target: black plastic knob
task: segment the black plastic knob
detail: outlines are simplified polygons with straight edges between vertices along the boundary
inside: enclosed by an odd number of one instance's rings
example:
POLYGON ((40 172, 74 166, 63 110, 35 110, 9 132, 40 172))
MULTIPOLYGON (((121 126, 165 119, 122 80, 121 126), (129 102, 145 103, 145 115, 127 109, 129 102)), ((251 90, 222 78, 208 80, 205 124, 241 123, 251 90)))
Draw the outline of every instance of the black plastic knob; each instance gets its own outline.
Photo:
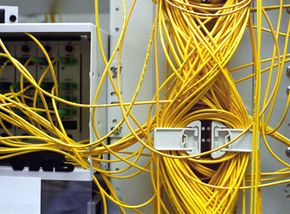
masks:
POLYGON ((66 51, 70 53, 74 50, 73 46, 71 45, 66 45, 65 48, 66 51))
POLYGON ((22 47, 22 51, 26 53, 30 51, 30 47, 27 45, 23 45, 22 47))
POLYGON ((51 46, 47 45, 44 46, 44 47, 47 52, 50 52, 51 50, 51 46))

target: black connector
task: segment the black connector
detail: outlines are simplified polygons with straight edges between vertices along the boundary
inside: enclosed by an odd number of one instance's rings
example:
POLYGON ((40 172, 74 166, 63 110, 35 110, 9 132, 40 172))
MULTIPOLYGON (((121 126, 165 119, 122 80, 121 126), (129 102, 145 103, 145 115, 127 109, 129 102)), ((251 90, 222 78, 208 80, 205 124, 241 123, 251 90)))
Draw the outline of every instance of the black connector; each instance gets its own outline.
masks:
POLYGON ((9 59, 2 57, 0 59, 0 66, 3 66, 6 62, 7 64, 6 63, 7 66, 12 65, 11 61, 9 59))
POLYGON ((63 125, 66 131, 67 130, 76 130, 77 128, 77 121, 62 121, 63 125))
POLYGON ((5 23, 5 9, 0 9, 0 23, 5 23))
POLYGON ((4 92, 9 91, 10 91, 10 87, 12 86, 12 82, 0 82, 0 91, 4 92))
MULTIPOLYGON (((20 82, 16 82, 14 85, 14 89, 15 89, 19 90, 20 88, 20 82)), ((29 86, 32 86, 30 82, 24 82, 23 84, 23 88, 25 88, 29 86)))
MULTIPOLYGON (((8 129, 11 129, 12 128, 12 124, 6 121, 2 120, 3 125, 8 129)), ((0 128, 2 128, 1 125, 0 128)), ((2 134, 1 136, 3 137, 2 134)))
POLYGON ((51 46, 47 45, 44 46, 44 47, 47 52, 51 52, 51 46))
POLYGON ((70 53, 73 52, 74 49, 72 45, 66 45, 65 48, 66 52, 70 53))
MULTIPOLYGON (((38 64, 41 66, 48 66, 49 65, 47 59, 44 57, 39 57, 38 60, 38 64)), ((51 57, 50 60, 52 61, 55 59, 51 57)))
POLYGON ((23 51, 21 52, 28 53, 30 51, 30 47, 27 45, 23 45, 21 50, 23 51))
POLYGON ((19 57, 18 60, 23 66, 26 62, 27 64, 27 61, 30 59, 29 63, 28 61, 28 66, 30 66, 34 65, 34 61, 33 61, 28 57, 19 57))
POLYGON ((41 88, 47 91, 51 91, 54 85, 54 82, 44 82, 42 83, 41 84, 41 88))

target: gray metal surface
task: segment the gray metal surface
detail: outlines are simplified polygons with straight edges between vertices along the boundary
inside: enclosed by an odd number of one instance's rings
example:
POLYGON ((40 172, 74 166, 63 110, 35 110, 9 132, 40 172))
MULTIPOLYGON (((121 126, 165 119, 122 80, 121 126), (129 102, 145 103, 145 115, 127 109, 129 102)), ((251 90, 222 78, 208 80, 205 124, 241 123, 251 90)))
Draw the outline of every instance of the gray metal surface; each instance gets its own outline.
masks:
MULTIPOLYGON (((123 94, 124 102, 129 102, 135 92, 138 80, 139 80, 144 60, 152 26, 153 18, 153 12, 154 8, 151 0, 147 1, 137 1, 135 8, 129 23, 125 39, 124 49, 122 57, 122 79, 124 80, 123 89, 123 94)), ((142 203, 148 200, 152 195, 150 174, 146 173, 141 173, 141 174, 131 179, 112 179, 113 186, 115 187, 121 199, 128 203, 133 205, 142 203)), ((111 0, 110 11, 110 17, 111 51, 115 48, 118 39, 122 28, 123 17, 122 10, 122 1, 111 0)), ((154 92, 154 72, 151 58, 148 66, 143 85, 137 100, 151 100, 154 92)), ((142 124, 144 123, 146 118, 147 106, 135 106, 132 112, 142 124)), ((121 169, 128 165, 123 163, 111 163, 111 170, 121 169)), ((142 166, 148 161, 148 158, 142 158, 136 163, 142 166)), ((151 206, 148 206, 141 210, 145 213, 151 213, 152 211, 151 206)), ((124 124, 122 131, 124 136, 130 132, 124 124)), ((127 151, 134 151, 139 148, 140 144, 135 146, 130 147, 127 151)), ((121 175, 130 174, 136 171, 136 169, 132 168, 121 175)), ((127 11, 133 1, 131 0, 126 1, 127 11)), ((118 213, 113 205, 110 210, 110 213, 118 213)), ((114 158, 111 154, 111 159, 115 159, 114 158)), ((133 212, 128 210, 128 213, 133 212)))
MULTIPOLYGON (((273 214, 288 213, 290 208, 289 197, 289 184, 288 183, 262 189, 262 213, 269 214, 273 214)), ((286 89, 290 83, 290 79, 287 75, 286 70, 288 63, 286 63, 284 69, 278 96, 275 108, 271 118, 270 125, 275 127, 280 119, 284 110, 287 99, 286 89)), ((250 39, 249 34, 247 31, 239 47, 231 61, 230 66, 231 67, 247 63, 252 62, 252 49, 250 46, 250 39)), ((265 146, 263 138, 260 139, 261 169, 262 172, 269 172, 278 170, 285 167, 276 160, 274 159, 265 146)), ((253 80, 250 79, 239 84, 237 86, 250 114, 252 113, 253 105, 253 95, 254 85, 253 80)), ((263 32, 261 58, 266 59, 272 57, 274 44, 272 34, 267 32, 263 32)), ((283 160, 289 163, 290 161, 286 156, 285 151, 287 147, 283 144, 269 137, 267 137, 272 150, 283 160)), ((289 131, 290 120, 289 113, 283 124, 279 130, 279 132, 289 138, 289 131)), ((249 67, 233 73, 234 78, 237 79, 253 73, 253 69, 249 67)), ((282 18, 281 27, 280 31, 286 34, 289 16, 284 8, 282 18)), ((267 12, 275 29, 277 28, 278 10, 267 12)), ((268 74, 266 71, 262 76, 262 100, 263 102, 267 82, 268 80, 268 74)), ((283 53, 285 41, 285 37, 279 37, 280 56, 283 53)), ((280 1, 276 0, 274 1, 267 0, 263 1, 263 5, 278 5, 280 1)), ((272 79, 273 83, 277 77, 277 69, 274 69, 272 79)), ((262 63, 262 69, 268 67, 271 63, 262 63)), ((264 18, 263 21, 263 27, 269 28, 269 26, 264 18)), ((250 195, 248 190, 248 196, 247 208, 249 205, 249 201, 250 195)), ((241 213, 241 208, 239 203, 238 208, 238 213, 241 213)), ((256 24, 256 17, 253 15, 254 24, 256 24)), ((273 91, 273 84, 272 82, 270 93, 273 91)), ((289 53, 289 44, 286 51, 289 53)), ((282 3, 286 4, 287 0, 282 3)))

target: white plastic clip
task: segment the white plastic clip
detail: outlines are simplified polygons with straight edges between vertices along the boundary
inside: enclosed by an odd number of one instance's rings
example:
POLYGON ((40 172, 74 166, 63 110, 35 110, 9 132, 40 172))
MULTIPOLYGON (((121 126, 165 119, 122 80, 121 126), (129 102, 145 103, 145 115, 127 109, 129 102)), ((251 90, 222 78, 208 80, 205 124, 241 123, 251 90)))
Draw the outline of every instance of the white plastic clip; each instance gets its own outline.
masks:
POLYGON ((194 121, 187 126, 187 128, 156 128, 154 131, 154 148, 157 150, 182 151, 185 151, 190 155, 198 154, 201 153, 201 122, 199 121, 194 121))
MULTIPOLYGON (((211 145, 211 149, 215 149, 229 142, 237 137, 244 131, 246 130, 242 129, 229 129, 225 127, 225 125, 219 122, 214 121, 213 120, 211 129, 212 135, 211 137, 212 141, 211 145)), ((222 156, 227 152, 252 152, 252 132, 248 131, 228 146, 218 151, 211 153, 211 157, 214 158, 218 158, 222 156)))
MULTIPOLYGON (((195 155, 201 153, 201 144, 202 140, 201 131, 205 129, 201 129, 201 121, 194 121, 185 128, 156 128, 154 131, 154 146, 156 150, 181 151, 186 151, 190 155, 195 155)), ((211 148, 212 150, 220 147, 228 143, 238 137, 246 129, 228 129, 225 125, 221 123, 216 121, 212 121, 211 126, 211 148)), ((211 153, 211 157, 215 159, 221 157, 227 152, 252 152, 252 132, 248 131, 230 144, 226 147, 219 150, 211 153)))

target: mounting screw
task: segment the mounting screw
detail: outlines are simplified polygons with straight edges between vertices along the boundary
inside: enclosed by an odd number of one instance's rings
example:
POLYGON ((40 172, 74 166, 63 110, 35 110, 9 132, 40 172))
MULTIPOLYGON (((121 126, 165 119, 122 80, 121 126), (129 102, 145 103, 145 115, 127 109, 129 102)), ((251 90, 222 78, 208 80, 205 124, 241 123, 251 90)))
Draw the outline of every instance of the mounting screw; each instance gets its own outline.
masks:
POLYGON ((289 94, 290 92, 290 85, 289 85, 286 90, 286 93, 289 94))
MULTIPOLYGON (((116 130, 114 130, 116 131, 112 134, 117 136, 121 135, 122 131, 122 127, 120 127, 116 130)), ((112 130, 116 127, 112 126, 111 129, 112 130)))
POLYGON ((290 76, 290 65, 288 65, 286 69, 286 74, 289 78, 290 76))
POLYGON ((121 135, 122 129, 122 127, 119 127, 114 133, 114 135, 121 135))
POLYGON ((22 52, 25 52, 26 53, 30 51, 30 47, 27 45, 23 45, 22 48, 22 52))
POLYGON ((290 157, 290 147, 288 147, 285 152, 287 157, 290 157))
MULTIPOLYGON (((118 66, 119 65, 114 65, 113 67, 112 65, 110 69, 113 75, 112 77, 115 78, 117 78, 118 66)), ((122 69, 122 68, 121 64, 120 67, 120 73, 122 69)))
POLYGON ((70 52, 69 53, 73 52, 74 49, 72 45, 66 45, 65 48, 66 52, 70 52))

